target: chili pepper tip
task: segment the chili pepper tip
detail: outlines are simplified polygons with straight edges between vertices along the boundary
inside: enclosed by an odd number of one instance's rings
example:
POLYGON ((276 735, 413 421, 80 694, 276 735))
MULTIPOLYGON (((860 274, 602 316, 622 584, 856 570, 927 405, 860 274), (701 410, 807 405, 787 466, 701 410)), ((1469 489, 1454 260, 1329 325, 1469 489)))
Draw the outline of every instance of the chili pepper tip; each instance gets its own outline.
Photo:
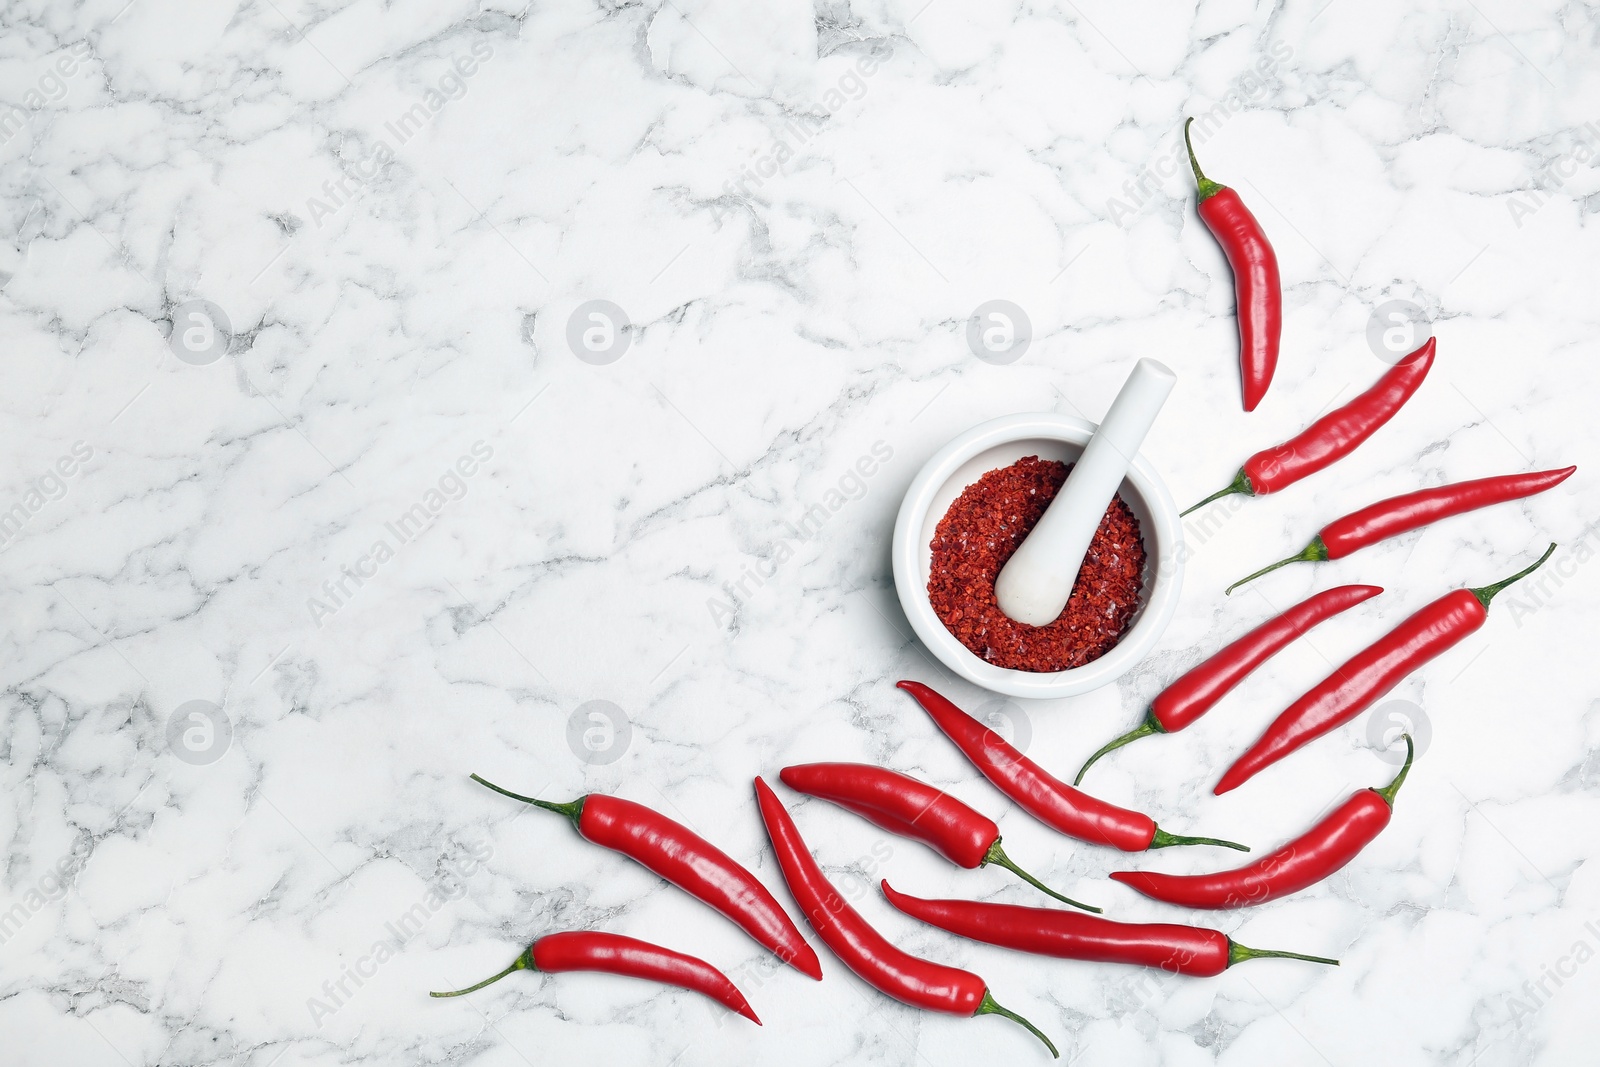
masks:
POLYGON ((802 955, 798 952, 786 954, 779 953, 779 958, 805 975, 817 981, 823 981, 823 974, 817 954, 806 944, 808 954, 802 955))
POLYGON ((1038 1038, 1049 1050, 1054 1058, 1059 1059, 1059 1052, 1047 1036, 1025 1018, 1003 1007, 996 1002, 989 991, 985 989, 983 999, 974 1015, 996 1014, 1009 1019, 1023 1026, 1038 1038))

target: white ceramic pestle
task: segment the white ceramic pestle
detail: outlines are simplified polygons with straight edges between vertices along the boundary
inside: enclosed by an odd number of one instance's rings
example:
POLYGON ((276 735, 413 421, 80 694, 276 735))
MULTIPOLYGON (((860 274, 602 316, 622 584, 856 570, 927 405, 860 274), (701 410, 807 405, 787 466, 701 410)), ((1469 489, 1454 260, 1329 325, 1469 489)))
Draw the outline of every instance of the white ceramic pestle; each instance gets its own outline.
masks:
POLYGON ((995 584, 998 606, 1012 620, 1040 627, 1054 621, 1066 606, 1088 548, 1102 518, 1176 380, 1174 372, 1158 361, 1142 357, 1136 364, 1060 490, 1026 539, 1001 569, 995 584))

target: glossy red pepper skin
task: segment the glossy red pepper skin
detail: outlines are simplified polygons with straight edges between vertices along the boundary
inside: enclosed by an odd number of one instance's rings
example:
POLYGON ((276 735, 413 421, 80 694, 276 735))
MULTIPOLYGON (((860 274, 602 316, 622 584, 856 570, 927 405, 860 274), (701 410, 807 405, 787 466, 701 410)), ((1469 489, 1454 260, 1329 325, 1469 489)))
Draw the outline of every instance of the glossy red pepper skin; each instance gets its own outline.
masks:
POLYGON ((1258 496, 1280 491, 1348 455, 1390 419, 1420 387, 1435 359, 1436 341, 1431 337, 1425 344, 1385 372, 1372 387, 1343 406, 1319 418, 1299 434, 1284 443, 1258 452, 1247 459, 1231 484, 1182 512, 1186 514, 1219 498, 1236 493, 1258 496))
POLYGON ((1317 883, 1343 868, 1390 823, 1394 798, 1411 765, 1413 750, 1409 736, 1405 738, 1409 756, 1395 780, 1383 789, 1367 789, 1357 792, 1304 834, 1259 860, 1238 869, 1203 875, 1173 875, 1150 872, 1114 872, 1109 876, 1149 897, 1180 906, 1202 909, 1231 909, 1264 903, 1299 891, 1317 883))
POLYGON ((987 987, 982 978, 969 972, 923 960, 898 949, 871 926, 833 887, 810 852, 788 812, 768 786, 759 777, 754 780, 758 804, 786 883, 807 921, 836 956, 867 983, 899 1001, 923 1009, 968 1016, 976 1013, 987 987))
POLYGON ((998 825, 961 801, 929 785, 882 768, 852 763, 821 763, 785 767, 779 778, 796 791, 843 806, 891 833, 919 840, 962 868, 975 869, 987 861, 990 848, 1001 838, 998 825))
POLYGON ((808 976, 820 980, 822 976, 819 958, 770 891, 739 863, 687 827, 645 806, 624 799, 593 793, 567 805, 542 801, 509 792, 473 774, 473 779, 503 795, 568 816, 586 840, 620 853, 722 913, 775 955, 808 976))
POLYGON ((598 932, 572 932, 548 935, 535 942, 531 949, 535 967, 542 972, 593 971, 649 979, 702 993, 759 1025, 760 1021, 742 994, 722 972, 703 960, 628 937, 598 932))
POLYGON ((1233 964, 1249 959, 1272 957, 1287 958, 1337 965, 1337 960, 1278 951, 1252 949, 1237 944, 1221 932, 1177 924, 1125 923, 1061 910, 959 900, 929 900, 896 892, 884 879, 880 888, 891 905, 913 918, 970 939, 1015 950, 1066 959, 1153 967, 1174 974, 1202 977, 1215 976, 1233 964))
POLYGON ((1430 338, 1423 346, 1386 371, 1372 387, 1341 407, 1316 420, 1310 427, 1281 445, 1259 452, 1246 461, 1242 469, 1255 495, 1274 493, 1328 466, 1350 453, 1395 415, 1421 385, 1436 357, 1436 339, 1430 338))
POLYGON ((1410 674, 1475 631, 1486 621, 1488 604, 1496 592, 1542 565, 1556 547, 1553 543, 1541 559, 1529 568, 1490 587, 1453 590, 1420 609, 1380 639, 1358 653, 1283 711, 1250 748, 1229 767, 1213 790, 1218 795, 1231 791, 1270 765, 1360 714, 1410 674))
POLYGON ((958 866, 970 869, 993 863, 1006 868, 1050 896, 1084 910, 1100 911, 1060 894, 1017 866, 1003 850, 998 825, 961 801, 928 784, 884 768, 854 763, 820 763, 786 767, 780 773, 780 780, 798 792, 829 801, 855 813, 891 833, 921 841, 958 866))
POLYGON ((1126 851, 1140 851, 1176 844, 1216 844, 1246 851, 1243 845, 1207 838, 1180 837, 1159 829, 1149 816, 1096 799, 1049 774, 992 730, 922 683, 903 680, 897 686, 911 694, 963 754, 1001 791, 1038 820, 1064 834, 1093 844, 1106 845, 1126 851))
POLYGON ((1187 728, 1268 659, 1315 626, 1383 592, 1383 588, 1370 585, 1343 585, 1316 593, 1256 627, 1171 684, 1151 701, 1150 713, 1168 733, 1187 728))
POLYGON ((861 979, 892 998, 914 1007, 961 1016, 1003 1014, 1026 1026, 1055 1053, 1054 1046, 1030 1024, 995 1004, 983 979, 974 973, 917 958, 895 946, 868 923, 830 884, 783 804, 759 776, 754 781, 759 809, 785 880, 804 917, 832 952, 861 979))
POLYGON ((1101 748, 1082 766, 1075 783, 1081 781, 1088 768, 1104 754, 1146 735, 1180 731, 1193 723, 1268 659, 1315 626, 1384 591, 1379 587, 1366 585, 1344 585, 1316 593, 1246 633, 1174 681, 1151 701, 1144 723, 1101 748))
POLYGON ((1197 212, 1222 248, 1235 277, 1243 408, 1248 413, 1256 408, 1270 385, 1278 360, 1282 326, 1282 296, 1280 274, 1275 253, 1262 228, 1236 191, 1203 176, 1188 138, 1192 118, 1185 122, 1185 138, 1198 187, 1197 212))
POLYGON ((704 994, 759 1025, 761 1022, 737 987, 719 970, 701 959, 630 937, 602 932, 567 932, 548 935, 535 941, 512 965, 491 978, 463 990, 430 994, 435 997, 451 997, 474 991, 496 981, 514 971, 526 969, 549 973, 576 972, 598 972, 650 980, 704 994))
POLYGON ((1479 479, 1418 491, 1378 502, 1328 524, 1319 535, 1329 560, 1342 558, 1359 549, 1441 519, 1497 504, 1541 493, 1563 482, 1575 472, 1576 465, 1561 469, 1479 479))
POLYGON ((1231 585, 1226 592, 1289 563, 1303 561, 1316 562, 1341 559, 1360 549, 1448 517, 1541 493, 1563 482, 1576 471, 1575 465, 1561 469, 1486 478, 1440 486, 1382 500, 1327 524, 1302 552, 1266 567, 1231 585))

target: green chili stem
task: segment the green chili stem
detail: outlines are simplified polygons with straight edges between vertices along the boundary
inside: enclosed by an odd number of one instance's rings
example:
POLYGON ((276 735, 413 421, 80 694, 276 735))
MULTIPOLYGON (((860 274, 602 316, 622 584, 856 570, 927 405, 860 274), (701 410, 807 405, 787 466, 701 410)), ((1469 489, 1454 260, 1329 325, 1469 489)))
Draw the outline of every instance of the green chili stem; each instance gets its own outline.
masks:
POLYGON ((1139 726, 1103 746, 1090 757, 1081 768, 1073 783, 1075 787, 1080 784, 1091 765, 1110 752, 1140 738, 1154 734, 1167 732, 1151 712, 1147 712, 1145 719, 1139 726))
POLYGON ((1225 595, 1229 595, 1236 588, 1268 573, 1291 563, 1303 561, 1316 562, 1326 561, 1329 557, 1325 543, 1319 535, 1299 553, 1269 565, 1235 582, 1226 588, 1225 595))
POLYGON ((1180 518, 1198 509, 1223 497, 1234 494, 1255 495, 1245 472, 1241 469, 1232 482, 1226 487, 1200 501, 1196 504, 1180 513, 1180 518))
POLYGON ((447 992, 430 992, 430 997, 438 998, 455 997, 470 993, 494 983, 515 971, 524 969, 537 970, 533 960, 531 945, 509 966, 500 972, 484 980, 463 989, 447 992))
POLYGON ((993 998, 991 993, 986 989, 981 1003, 974 1015, 994 1014, 1007 1018, 1023 1026, 1045 1044, 1055 1058, 1059 1059, 1059 1053, 1053 1043, 1041 1031, 1025 1018, 999 1005, 993 998))
POLYGON ((1487 611, 1491 600, 1500 591, 1536 570, 1546 562, 1553 553, 1557 547, 1557 543, 1551 543, 1543 555, 1535 563, 1513 575, 1494 584, 1469 590, 1487 611))
POLYGON ((1197 182, 1198 194, 1197 200, 1201 202, 1222 191, 1226 187, 1209 179, 1203 174, 1195 155, 1190 134, 1190 128, 1195 120, 1191 117, 1186 119, 1184 126, 1184 137, 1189 159, 1197 182))
POLYGON ((1412 765, 1415 752, 1413 741, 1409 734, 1403 734, 1401 738, 1405 741, 1407 748, 1407 754, 1406 759, 1400 771, 1387 787, 1373 790, 1392 808, 1394 803, 1394 797, 1403 783, 1412 765))
POLYGON ((1148 850, 1180 845, 1212 845, 1225 847, 1245 852, 1251 851, 1248 846, 1226 840, 1204 837, 1173 835, 1157 827, 1151 843, 1147 846, 1148 850))
POLYGON ((578 826, 582 810, 583 798, 564 804, 540 800, 514 793, 490 782, 475 773, 470 776, 472 780, 510 798, 566 816, 573 822, 574 826, 578 826))
POLYGON ((1228 966, 1233 966, 1241 962, 1262 958, 1285 958, 1336 966, 1340 966, 1340 960, 1277 950, 1258 950, 1241 945, 1229 939, 1229 953, 1228 966))
POLYGON ((1015 864, 1002 849, 1000 839, 997 837, 986 853, 980 865, 993 863, 1006 869, 1020 877, 1031 885, 1055 899, 1089 912, 1102 913, 1104 909, 1078 902, 1055 891, 1015 864))

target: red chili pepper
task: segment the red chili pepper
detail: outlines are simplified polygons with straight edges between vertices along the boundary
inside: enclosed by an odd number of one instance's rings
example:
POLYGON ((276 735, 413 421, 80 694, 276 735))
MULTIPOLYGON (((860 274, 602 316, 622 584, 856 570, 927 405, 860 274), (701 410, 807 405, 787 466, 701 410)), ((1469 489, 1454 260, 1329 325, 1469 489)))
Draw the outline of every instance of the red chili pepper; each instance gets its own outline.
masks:
POLYGON ((1343 406, 1321 417, 1289 441, 1256 453, 1247 460, 1230 485, 1183 511, 1182 516, 1229 494, 1264 495, 1276 492, 1326 467, 1350 453, 1390 419, 1418 389, 1433 364, 1437 342, 1432 338, 1387 371, 1372 387, 1343 406))
POLYGON ((1057 1059, 1060 1055, 1049 1039, 1030 1022, 998 1004, 979 975, 912 956, 892 944, 862 918, 828 881, 783 804, 759 776, 754 781, 759 808, 786 882, 807 921, 838 958, 868 984, 898 1001, 914 1007, 963 1016, 997 1014, 1019 1023, 1040 1039, 1057 1059))
POLYGON ((819 958, 773 895, 747 869, 690 829, 643 805, 612 796, 593 793, 565 805, 514 794, 474 774, 471 779, 510 798, 567 816, 585 839, 626 856, 725 915, 781 959, 813 979, 822 980, 819 958))
POLYGON ((1269 658, 1316 625, 1384 591, 1379 586, 1345 585, 1317 593, 1249 631, 1177 679, 1152 700, 1144 723, 1100 748, 1080 769, 1074 784, 1081 782, 1088 768, 1105 754, 1142 737, 1153 734, 1175 732, 1192 724, 1269 658))
POLYGON ((567 932, 547 935, 531 944, 512 964, 498 974, 466 988, 449 992, 431 992, 430 997, 455 997, 481 989, 520 969, 551 973, 579 971, 600 972, 652 980, 701 993, 760 1025, 760 1021, 741 993, 722 972, 703 960, 633 938, 602 932, 567 932))
POLYGON ((1261 227, 1235 190, 1208 179, 1202 172, 1194 153, 1189 131, 1194 118, 1188 118, 1184 127, 1185 141, 1198 188, 1197 212, 1221 245, 1235 277, 1243 403, 1246 412, 1254 410, 1268 389, 1277 363, 1282 325, 1282 294, 1277 258, 1261 227))
POLYGON ((1214 838, 1177 836, 1160 829, 1149 816, 1099 800, 1053 777, 993 731, 923 683, 902 680, 897 685, 911 694, 968 759, 1001 791, 1038 820, 1064 834, 1095 844, 1109 845, 1124 851, 1141 851, 1175 845, 1212 844, 1249 852, 1246 846, 1214 838))
POLYGON ((883 879, 881 889, 891 905, 907 915, 944 930, 979 942, 1036 954, 1091 962, 1128 964, 1158 968, 1169 973, 1203 977, 1214 976, 1240 962, 1261 958, 1287 958, 1338 966, 1338 960, 1275 950, 1257 950, 1238 944, 1219 931, 1175 924, 1133 924, 1053 909, 949 899, 931 900, 898 893, 883 879))
POLYGON ((1571 466, 1562 469, 1479 479, 1436 487, 1382 500, 1329 523, 1301 552, 1257 571, 1227 588, 1229 594, 1237 587, 1285 565, 1299 561, 1319 562, 1343 558, 1362 548, 1444 518, 1540 493, 1566 480, 1577 468, 1571 466))
POLYGON ((888 832, 920 840, 957 865, 971 870, 992 862, 1005 868, 1055 899, 1095 913, 1102 909, 1079 903, 1049 888, 1018 866, 1003 852, 998 825, 961 801, 925 783, 887 769, 855 763, 820 763, 787 767, 780 771, 780 780, 798 792, 829 801, 854 812, 888 832))
POLYGON ((1557 548, 1554 543, 1537 562, 1498 583, 1480 588, 1453 590, 1422 608, 1377 641, 1354 656, 1283 711, 1248 751, 1238 758, 1213 789, 1217 796, 1232 790, 1272 764, 1364 711, 1410 674, 1485 624, 1489 603, 1499 591, 1537 569, 1557 548))
POLYGON ((1245 867, 1206 875, 1174 875, 1151 872, 1114 872, 1109 876, 1154 899, 1190 908, 1229 909, 1264 903, 1314 885, 1344 867, 1387 826, 1391 818, 1394 799, 1410 768, 1414 753, 1410 735, 1403 735, 1407 748, 1406 762, 1388 787, 1364 789, 1356 793, 1300 837, 1245 867))

